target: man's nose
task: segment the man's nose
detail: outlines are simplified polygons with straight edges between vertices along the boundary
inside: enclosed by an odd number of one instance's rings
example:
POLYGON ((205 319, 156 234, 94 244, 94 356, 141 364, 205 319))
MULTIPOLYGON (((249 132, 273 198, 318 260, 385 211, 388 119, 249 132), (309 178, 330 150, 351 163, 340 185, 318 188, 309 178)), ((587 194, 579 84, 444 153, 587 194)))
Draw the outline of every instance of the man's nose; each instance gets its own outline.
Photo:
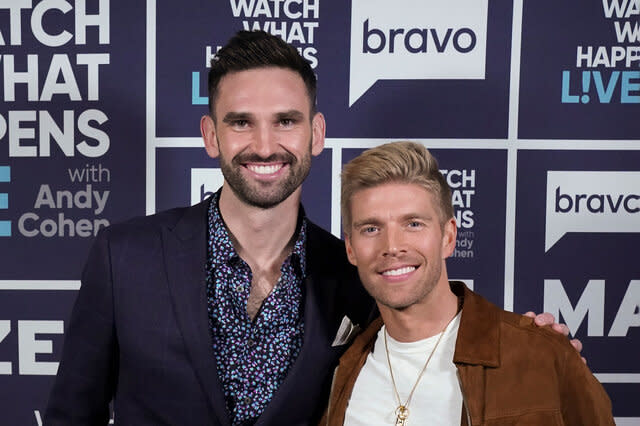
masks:
POLYGON ((253 150, 257 154, 262 158, 266 158, 273 154, 275 151, 276 142, 274 133, 269 125, 265 124, 260 124, 262 125, 257 126, 254 138, 253 150))
POLYGON ((405 251, 401 230, 396 227, 388 227, 385 233, 384 246, 384 250, 383 254, 386 256, 396 256, 401 253, 405 251))

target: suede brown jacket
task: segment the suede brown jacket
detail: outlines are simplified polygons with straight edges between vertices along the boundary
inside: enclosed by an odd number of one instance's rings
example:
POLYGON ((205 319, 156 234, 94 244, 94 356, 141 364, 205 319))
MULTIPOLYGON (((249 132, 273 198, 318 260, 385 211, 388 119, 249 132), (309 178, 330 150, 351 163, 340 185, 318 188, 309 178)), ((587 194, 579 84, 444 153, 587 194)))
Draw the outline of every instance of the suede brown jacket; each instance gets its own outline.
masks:
MULTIPOLYGON (((610 400, 603 388, 583 362, 566 337, 554 331, 535 326, 532 319, 500 309, 459 282, 451 282, 452 291, 464 301, 453 361, 456 365, 463 398, 461 424, 465 426, 478 425, 614 425, 610 400)), ((382 319, 378 318, 358 337, 342 357, 335 371, 329 403, 321 424, 334 426, 343 425, 346 408, 357 377, 374 345, 377 334, 382 325, 382 319)))

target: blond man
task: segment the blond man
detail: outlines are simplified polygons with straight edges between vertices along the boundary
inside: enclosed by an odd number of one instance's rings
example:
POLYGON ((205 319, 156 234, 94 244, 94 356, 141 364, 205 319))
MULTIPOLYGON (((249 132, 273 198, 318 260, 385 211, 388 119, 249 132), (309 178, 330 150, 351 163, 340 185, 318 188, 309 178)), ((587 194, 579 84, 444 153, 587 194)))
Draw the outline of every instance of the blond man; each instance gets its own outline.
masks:
POLYGON ((547 329, 534 327, 532 319, 500 309, 458 282, 449 282, 445 260, 455 248, 456 228, 449 188, 439 171, 437 161, 421 144, 399 141, 368 150, 345 166, 342 177, 342 212, 347 254, 350 262, 356 266, 362 283, 376 301, 381 315, 355 341, 342 357, 336 370, 325 423, 333 425, 426 425, 500 425, 511 424, 560 425, 613 425, 610 401, 604 390, 565 338, 547 329))

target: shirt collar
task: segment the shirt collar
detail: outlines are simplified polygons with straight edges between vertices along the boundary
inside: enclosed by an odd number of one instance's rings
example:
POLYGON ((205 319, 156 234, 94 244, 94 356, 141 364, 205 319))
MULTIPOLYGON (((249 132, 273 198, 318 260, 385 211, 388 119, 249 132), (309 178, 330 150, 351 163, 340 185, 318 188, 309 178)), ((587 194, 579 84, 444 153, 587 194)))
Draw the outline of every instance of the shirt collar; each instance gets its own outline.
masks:
MULTIPOLYGON (((223 218, 220 213, 219 205, 220 189, 210 198, 210 205, 208 211, 208 218, 209 240, 212 241, 211 248, 210 262, 215 266, 220 266, 224 263, 234 265, 241 260, 234 247, 223 218)), ((306 249, 307 219, 303 206, 300 205, 298 213, 297 223, 295 232, 296 238, 291 255, 286 259, 290 258, 300 276, 305 278, 306 274, 306 249)))

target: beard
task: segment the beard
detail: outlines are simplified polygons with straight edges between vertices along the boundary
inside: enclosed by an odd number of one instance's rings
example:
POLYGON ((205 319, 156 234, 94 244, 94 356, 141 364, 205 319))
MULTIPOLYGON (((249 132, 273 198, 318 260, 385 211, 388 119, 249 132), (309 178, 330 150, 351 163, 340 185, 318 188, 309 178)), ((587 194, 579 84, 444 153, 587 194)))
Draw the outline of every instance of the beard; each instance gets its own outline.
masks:
POLYGON ((425 300, 437 285, 442 271, 442 266, 440 262, 428 262, 424 265, 426 274, 419 283, 412 288, 404 291, 405 294, 399 294, 384 286, 366 284, 361 275, 361 280, 366 290, 376 301, 376 302, 396 311, 403 311, 410 307, 420 303, 425 300))
POLYGON ((241 153, 237 155, 229 162, 220 154, 219 161, 221 170, 225 180, 237 197, 243 202, 251 206, 266 209, 272 208, 287 199, 302 183, 309 173, 311 165, 311 141, 308 151, 299 159, 289 152, 277 153, 264 158, 254 153, 241 153), (288 174, 277 181, 270 182, 249 181, 242 172, 243 164, 248 163, 269 163, 278 162, 288 165, 288 174))

